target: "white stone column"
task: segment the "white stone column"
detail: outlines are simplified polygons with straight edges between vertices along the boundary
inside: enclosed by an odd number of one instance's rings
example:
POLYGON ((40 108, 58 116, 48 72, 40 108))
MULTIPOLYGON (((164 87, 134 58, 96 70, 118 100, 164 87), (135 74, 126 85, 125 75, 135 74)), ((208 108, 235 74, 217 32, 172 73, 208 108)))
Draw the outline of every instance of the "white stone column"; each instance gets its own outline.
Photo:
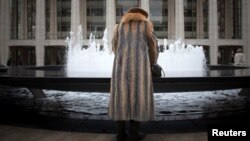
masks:
POLYGON ((85 0, 80 0, 80 23, 82 28, 83 34, 83 38, 86 39, 87 39, 87 1, 85 0))
POLYGON ((51 0, 49 1, 50 3, 50 33, 49 31, 50 36, 49 34, 50 39, 57 39, 57 0, 51 0))
POLYGON ((108 31, 108 41, 109 41, 108 43, 110 51, 111 53, 112 49, 112 45, 111 43, 114 33, 113 35, 115 24, 116 26, 116 1, 114 0, 106 0, 106 27, 108 31))
POLYGON ((71 31, 75 32, 73 33, 76 34, 77 34, 78 28, 80 24, 80 0, 72 0, 71 3, 71 31))
POLYGON ((210 64, 217 64, 218 62, 218 19, 217 4, 217 0, 209 0, 209 39, 211 44, 210 45, 209 51, 210 57, 210 64))
POLYGON ((140 7, 146 11, 150 14, 149 1, 150 0, 140 0, 140 7))
POLYGON ((180 38, 180 39, 184 40, 184 36, 185 38, 184 33, 184 4, 183 0, 175 0, 175 37, 176 39, 180 38))
POLYGON ((9 57, 9 49, 8 44, 10 37, 10 12, 9 0, 1 0, 0 3, 0 35, 0 63, 6 65, 9 57))
POLYGON ((36 65, 39 66, 44 65, 45 47, 44 48, 45 42, 45 0, 37 0, 36 3, 36 48, 35 46, 36 54, 36 65))
POLYGON ((175 37, 175 0, 168 0, 168 38, 170 39, 174 39, 175 37))
POLYGON ((197 38, 199 39, 203 39, 204 37, 204 22, 203 7, 203 0, 197 0, 197 19, 196 23, 197 27, 197 38))
POLYGON ((242 27, 243 25, 242 30, 244 43, 244 47, 243 48, 246 59, 246 65, 250 66, 250 13, 249 15, 250 11, 250 1, 248 0, 242 0, 242 21, 243 19, 242 27))

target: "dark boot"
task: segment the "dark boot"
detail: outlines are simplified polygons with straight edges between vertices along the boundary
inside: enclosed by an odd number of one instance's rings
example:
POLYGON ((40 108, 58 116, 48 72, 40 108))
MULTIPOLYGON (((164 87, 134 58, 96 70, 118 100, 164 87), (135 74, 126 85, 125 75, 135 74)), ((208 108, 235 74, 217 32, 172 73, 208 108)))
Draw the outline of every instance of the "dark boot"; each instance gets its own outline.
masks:
POLYGON ((145 138, 145 134, 140 132, 139 131, 139 127, 140 123, 136 121, 131 120, 130 122, 129 131, 129 137, 128 135, 129 141, 136 141, 141 140, 145 138))
POLYGON ((119 141, 125 141, 127 137, 127 136, 125 132, 125 121, 117 121, 117 133, 116 140, 119 141))

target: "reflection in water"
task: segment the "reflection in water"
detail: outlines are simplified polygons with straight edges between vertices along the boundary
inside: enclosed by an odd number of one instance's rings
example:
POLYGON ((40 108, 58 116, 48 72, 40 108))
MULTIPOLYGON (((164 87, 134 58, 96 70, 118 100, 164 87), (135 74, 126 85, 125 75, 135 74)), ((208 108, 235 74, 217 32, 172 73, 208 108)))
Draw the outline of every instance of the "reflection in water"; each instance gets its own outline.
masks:
POLYGON ((247 70, 245 69, 235 69, 234 72, 234 76, 246 76, 247 74, 247 70))
POLYGON ((39 77, 44 77, 45 73, 44 75, 45 72, 41 70, 37 70, 35 73, 37 74, 34 76, 39 77))
MULTIPOLYGON (((199 92, 194 92, 172 93, 154 93, 155 107, 156 119, 160 120, 171 117, 182 116, 182 119, 191 119, 201 117, 205 115, 219 114, 223 114, 235 112, 243 112, 247 110, 246 106, 250 101, 250 97, 240 96, 238 94, 241 89, 236 89, 232 90, 209 91, 199 92)), ((52 113, 63 114, 72 117, 81 117, 85 115, 91 115, 91 118, 106 117, 108 107, 109 93, 97 93, 75 92, 58 91, 44 90, 47 98, 41 98, 36 101, 36 106, 34 106, 33 97, 31 93, 29 93, 27 89, 16 89, 0 86, 0 105, 6 104, 10 106, 16 105, 17 108, 23 107, 24 109, 37 110, 46 113, 52 113)))

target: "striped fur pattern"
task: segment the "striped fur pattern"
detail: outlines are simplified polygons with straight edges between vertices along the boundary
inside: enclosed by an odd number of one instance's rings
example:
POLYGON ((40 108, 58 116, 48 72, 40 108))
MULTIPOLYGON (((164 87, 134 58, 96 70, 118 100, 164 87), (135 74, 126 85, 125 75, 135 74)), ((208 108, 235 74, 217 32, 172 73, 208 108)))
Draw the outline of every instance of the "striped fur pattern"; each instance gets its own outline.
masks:
POLYGON ((116 120, 127 120, 146 121, 154 119, 154 108, 153 89, 151 72, 150 65, 152 63, 156 63, 158 54, 157 51, 157 42, 155 37, 153 33, 153 26, 151 22, 147 20, 144 16, 138 13, 126 13, 123 17, 119 25, 116 26, 114 34, 113 43, 113 50, 115 54, 112 77, 111 82, 111 93, 110 97, 108 115, 111 119, 116 120))

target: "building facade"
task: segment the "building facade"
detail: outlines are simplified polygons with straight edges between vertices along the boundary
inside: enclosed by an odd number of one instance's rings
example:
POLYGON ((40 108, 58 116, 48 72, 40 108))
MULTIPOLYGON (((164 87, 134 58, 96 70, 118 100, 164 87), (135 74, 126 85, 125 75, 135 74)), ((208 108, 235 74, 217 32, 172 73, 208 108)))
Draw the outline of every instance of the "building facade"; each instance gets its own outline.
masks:
POLYGON ((242 48, 246 56, 246 63, 250 64, 250 13, 250 0, 0 0, 0 63, 5 65, 11 60, 11 65, 56 65, 65 63, 65 57, 66 49, 65 40, 70 31, 77 32, 79 24, 83 30, 83 37, 87 44, 90 33, 93 33, 102 45, 103 30, 107 29, 109 34, 108 40, 111 41, 113 32, 113 28, 120 20, 122 15, 131 7, 140 7, 148 11, 150 20, 153 22, 156 35, 159 40, 159 44, 163 46, 163 39, 167 39, 167 44, 173 43, 177 39, 181 39, 187 44, 200 45, 204 46, 208 64, 228 64, 232 63, 234 53, 238 48, 242 48))

